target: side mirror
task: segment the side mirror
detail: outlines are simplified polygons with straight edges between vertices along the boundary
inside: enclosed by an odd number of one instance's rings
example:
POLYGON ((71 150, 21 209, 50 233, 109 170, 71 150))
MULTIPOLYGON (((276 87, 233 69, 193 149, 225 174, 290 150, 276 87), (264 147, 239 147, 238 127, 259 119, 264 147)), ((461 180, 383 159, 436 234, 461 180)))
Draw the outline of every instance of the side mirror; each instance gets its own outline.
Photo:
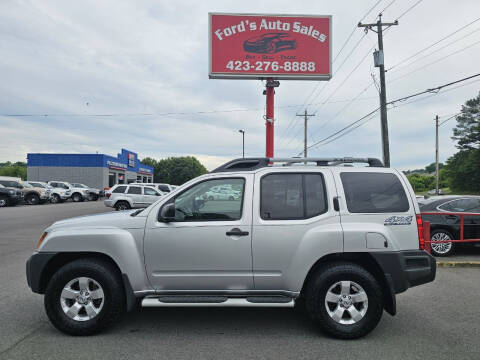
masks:
POLYGON ((175 205, 174 203, 170 203, 163 206, 160 211, 159 217, 159 221, 166 222, 170 222, 175 220, 175 205))

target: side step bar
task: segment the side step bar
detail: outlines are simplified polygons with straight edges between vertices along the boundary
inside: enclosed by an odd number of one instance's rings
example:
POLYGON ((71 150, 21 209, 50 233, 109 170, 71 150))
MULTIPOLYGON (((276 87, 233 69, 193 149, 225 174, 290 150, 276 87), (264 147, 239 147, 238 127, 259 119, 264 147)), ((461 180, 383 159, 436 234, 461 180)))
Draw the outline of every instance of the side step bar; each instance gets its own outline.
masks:
POLYGON ((282 296, 255 296, 240 298, 231 298, 223 296, 156 296, 152 297, 147 297, 142 300, 142 307, 293 307, 295 303, 293 298, 282 296))

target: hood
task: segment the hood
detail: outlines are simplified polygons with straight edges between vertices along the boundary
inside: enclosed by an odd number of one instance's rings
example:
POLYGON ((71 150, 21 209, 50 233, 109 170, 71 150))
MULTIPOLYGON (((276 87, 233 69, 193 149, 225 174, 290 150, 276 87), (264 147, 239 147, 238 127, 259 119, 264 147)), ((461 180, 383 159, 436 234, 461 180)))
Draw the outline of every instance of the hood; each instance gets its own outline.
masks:
POLYGON ((52 224, 46 231, 53 231, 59 229, 84 227, 107 228, 115 227, 125 229, 130 229, 143 228, 147 219, 145 215, 141 216, 131 216, 129 215, 138 210, 133 210, 113 212, 108 212, 99 214, 89 215, 71 218, 58 221, 52 224))

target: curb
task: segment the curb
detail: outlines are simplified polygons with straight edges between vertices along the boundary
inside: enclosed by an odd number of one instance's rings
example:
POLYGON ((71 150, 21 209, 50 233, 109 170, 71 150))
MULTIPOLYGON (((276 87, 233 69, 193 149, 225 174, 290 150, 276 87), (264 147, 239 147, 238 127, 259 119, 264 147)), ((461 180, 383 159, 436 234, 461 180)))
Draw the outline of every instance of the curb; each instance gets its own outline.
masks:
POLYGON ((466 268, 464 267, 473 268, 480 268, 480 261, 437 261, 437 267, 442 268, 461 267, 466 268))

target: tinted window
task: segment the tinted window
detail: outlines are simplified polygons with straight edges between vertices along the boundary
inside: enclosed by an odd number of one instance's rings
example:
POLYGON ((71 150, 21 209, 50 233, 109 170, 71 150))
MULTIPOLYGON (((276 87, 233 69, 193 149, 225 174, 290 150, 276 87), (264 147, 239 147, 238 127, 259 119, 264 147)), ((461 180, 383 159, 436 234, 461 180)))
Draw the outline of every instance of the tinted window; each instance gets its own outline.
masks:
POLYGON ((124 193, 126 189, 126 186, 119 186, 115 188, 112 192, 113 193, 124 193))
POLYGON ((144 187, 144 195, 158 195, 156 191, 152 188, 148 187, 144 187))
POLYGON ((457 212, 470 212, 475 213, 480 212, 480 199, 457 199, 459 200, 454 200, 446 203, 438 207, 441 209, 446 211, 457 212))
POLYGON ((261 181, 261 208, 260 210, 262 219, 268 220, 291 219, 303 219, 316 216, 327 211, 324 181, 322 174, 273 174, 262 177, 261 181))
POLYGON ((142 188, 140 187, 134 186, 130 186, 128 190, 128 194, 141 194, 142 192, 142 188))
POLYGON ((352 213, 375 213, 404 212, 409 209, 409 204, 403 187, 398 177, 393 174, 385 173, 345 172, 340 174, 343 185, 347 204, 348 211, 352 213))
POLYGON ((0 180, 0 184, 1 184, 6 187, 9 187, 20 188, 20 184, 14 181, 2 180, 0 180))
POLYGON ((231 178, 225 179, 208 180, 195 185, 177 196, 174 200, 176 212, 175 221, 223 221, 236 220, 241 219, 245 179, 241 178, 231 178), (232 191, 228 194, 219 194, 211 190, 214 188, 223 185, 233 188, 240 188, 241 190, 237 192, 232 191))

